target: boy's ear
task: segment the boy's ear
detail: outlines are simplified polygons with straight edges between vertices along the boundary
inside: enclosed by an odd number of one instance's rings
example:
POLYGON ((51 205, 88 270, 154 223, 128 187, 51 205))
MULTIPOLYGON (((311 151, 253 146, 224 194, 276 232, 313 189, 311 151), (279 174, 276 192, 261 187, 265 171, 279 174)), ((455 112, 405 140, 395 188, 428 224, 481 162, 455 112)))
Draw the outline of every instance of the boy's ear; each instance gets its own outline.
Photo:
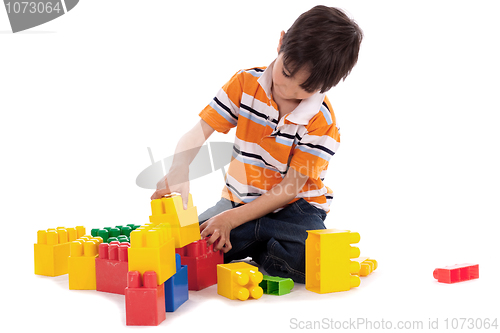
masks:
POLYGON ((279 42, 277 50, 279 55, 279 53, 282 45, 282 43, 285 33, 284 31, 281 31, 279 42))

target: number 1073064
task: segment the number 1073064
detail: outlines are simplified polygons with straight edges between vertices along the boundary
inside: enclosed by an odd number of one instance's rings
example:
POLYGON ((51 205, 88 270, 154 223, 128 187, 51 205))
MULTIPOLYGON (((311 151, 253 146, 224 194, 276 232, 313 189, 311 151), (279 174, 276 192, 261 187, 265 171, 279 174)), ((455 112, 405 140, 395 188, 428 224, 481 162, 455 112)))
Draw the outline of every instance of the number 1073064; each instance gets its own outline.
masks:
POLYGON ((53 4, 52 2, 22 2, 7 1, 5 4, 8 14, 12 13, 19 14, 36 14, 45 13, 49 14, 53 12, 59 13, 64 8, 61 8, 61 3, 58 1, 53 4))

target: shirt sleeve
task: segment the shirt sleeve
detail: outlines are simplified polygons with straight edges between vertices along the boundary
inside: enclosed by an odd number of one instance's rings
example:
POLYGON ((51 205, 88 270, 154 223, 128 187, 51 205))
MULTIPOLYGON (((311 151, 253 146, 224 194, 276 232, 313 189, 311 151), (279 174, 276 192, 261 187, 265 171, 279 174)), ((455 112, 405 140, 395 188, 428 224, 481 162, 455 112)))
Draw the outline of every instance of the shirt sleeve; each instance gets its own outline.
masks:
POLYGON ((228 133, 230 129, 236 126, 238 120, 240 103, 243 90, 243 76, 241 75, 242 71, 239 71, 222 87, 211 102, 200 112, 199 116, 215 130, 224 133, 228 133))
POLYGON ((323 121, 320 116, 316 116, 308 126, 309 128, 305 135, 297 142, 292 158, 290 162, 290 167, 303 174, 313 179, 324 178, 320 175, 327 169, 330 160, 337 150, 340 144, 340 134, 337 126, 335 122, 328 124, 323 121))

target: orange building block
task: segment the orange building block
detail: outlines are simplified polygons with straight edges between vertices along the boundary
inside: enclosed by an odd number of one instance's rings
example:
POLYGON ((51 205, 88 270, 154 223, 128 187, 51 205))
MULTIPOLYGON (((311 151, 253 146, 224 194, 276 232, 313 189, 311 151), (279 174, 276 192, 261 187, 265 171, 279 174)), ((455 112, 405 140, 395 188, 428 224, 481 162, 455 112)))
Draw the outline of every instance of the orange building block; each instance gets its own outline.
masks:
POLYGON ((175 238, 175 247, 180 248, 184 246, 200 239, 200 233, 197 209, 193 204, 192 197, 190 193, 187 210, 184 210, 181 196, 177 195, 153 200, 151 202, 152 215, 149 217, 150 223, 156 224, 167 223, 171 225, 172 236, 175 238))
POLYGON ((161 285, 172 276, 176 273, 175 242, 171 232, 171 226, 166 223, 156 225, 149 223, 135 230, 130 234, 131 246, 128 250, 129 271, 139 271, 141 275, 148 271, 155 271, 157 278, 157 284, 161 285))
POLYGON ((256 267, 244 262, 236 262, 238 263, 221 264, 217 265, 217 291, 219 295, 232 299, 246 300, 250 297, 258 300, 263 294, 263 290, 259 285, 263 279, 263 275, 256 267))
POLYGON ((82 225, 75 228, 70 228, 58 227, 57 229, 39 230, 37 233, 37 242, 34 246, 34 270, 36 275, 53 276, 57 276, 69 273, 68 272, 68 258, 70 254, 70 243, 85 234, 85 229, 82 225))
POLYGON ((358 274, 360 270, 360 266, 359 262, 349 260, 360 256, 359 248, 350 246, 350 244, 359 242, 360 238, 359 233, 341 230, 331 229, 323 229, 321 230, 309 230, 306 242, 306 289, 318 293, 326 293, 344 291, 349 290, 360 285, 360 277, 353 274, 358 274))
POLYGON ((98 237, 95 238, 91 236, 86 235, 75 241, 71 242, 70 252, 70 256, 68 259, 69 283, 69 290, 96 290, 96 279, 95 260, 98 255, 98 247, 101 242, 102 244, 102 238, 98 237))

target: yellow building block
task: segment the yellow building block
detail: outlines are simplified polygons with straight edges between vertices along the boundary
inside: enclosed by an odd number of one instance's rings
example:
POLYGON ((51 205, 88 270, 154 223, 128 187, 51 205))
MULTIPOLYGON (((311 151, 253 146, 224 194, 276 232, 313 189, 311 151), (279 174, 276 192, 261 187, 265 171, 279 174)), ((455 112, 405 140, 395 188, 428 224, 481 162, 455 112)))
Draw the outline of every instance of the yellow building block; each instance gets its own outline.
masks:
POLYGON ((378 266, 377 260, 366 257, 360 257, 352 260, 359 262, 360 264, 359 276, 363 276, 364 277, 370 275, 378 266))
POLYGON ((156 225, 149 223, 131 232, 130 236, 131 246, 128 250, 128 271, 139 271, 142 275, 147 271, 156 271, 158 285, 163 283, 176 273, 175 242, 171 232, 171 226, 166 223, 156 225))
POLYGON ((263 275, 256 267, 244 262, 236 262, 238 263, 221 264, 217 265, 217 291, 219 295, 232 299, 246 300, 250 297, 258 300, 263 294, 263 290, 259 285, 263 279, 263 275))
POLYGON ((85 229, 82 225, 75 228, 69 228, 59 227, 55 229, 41 230, 37 231, 37 243, 34 244, 34 270, 36 275, 53 276, 57 276, 69 273, 68 272, 68 258, 70 254, 70 243, 85 234, 85 229))
POLYGON ((181 196, 178 195, 152 200, 151 205, 152 214, 149 218, 150 222, 154 224, 168 223, 171 225, 172 235, 175 240, 175 247, 180 248, 200 239, 200 233, 197 209, 193 204, 192 197, 189 193, 188 208, 184 210, 181 196))
POLYGON ((95 259, 98 255, 98 248, 100 243, 102 243, 102 238, 85 235, 77 240, 72 242, 70 248, 70 257, 68 258, 69 282, 69 290, 96 290, 96 282, 95 259))
POLYGON ((359 257, 360 253, 359 248, 349 245, 360 241, 360 233, 334 229, 323 229, 321 230, 309 230, 306 242, 306 289, 318 293, 326 293, 344 291, 349 290, 360 285, 360 279, 357 275, 360 269, 360 264, 356 261, 352 261, 349 259, 359 257))

